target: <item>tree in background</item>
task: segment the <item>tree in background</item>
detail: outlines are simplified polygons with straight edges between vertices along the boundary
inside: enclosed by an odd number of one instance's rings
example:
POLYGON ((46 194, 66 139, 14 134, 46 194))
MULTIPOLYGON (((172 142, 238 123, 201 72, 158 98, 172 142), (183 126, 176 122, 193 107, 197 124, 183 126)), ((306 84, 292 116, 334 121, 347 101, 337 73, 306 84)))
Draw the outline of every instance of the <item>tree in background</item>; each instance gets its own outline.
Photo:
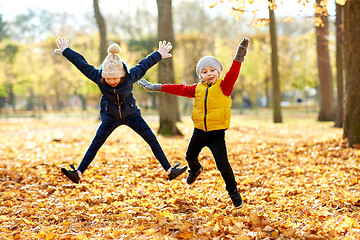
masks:
POLYGON ((360 24, 359 26, 360 18, 360 0, 347 0, 343 10, 344 34, 344 74, 345 84, 344 107, 344 127, 343 137, 348 139, 350 146, 356 147, 360 148, 360 81, 360 47, 360 24))
POLYGON ((335 127, 343 128, 343 120, 344 116, 343 111, 344 107, 343 98, 344 87, 343 66, 343 25, 342 17, 343 13, 343 6, 337 3, 336 4, 336 71, 337 93, 337 106, 335 123, 335 127))
MULTIPOLYGON (((176 121, 178 117, 178 104, 177 97, 172 95, 166 94, 159 94, 159 106, 160 124, 158 132, 163 135, 168 136, 178 135, 182 135, 176 126, 176 121)), ((158 40, 161 41, 165 40, 175 45, 174 33, 173 33, 172 10, 172 0, 157 0, 158 14, 158 40)), ((173 62, 172 57, 159 62, 158 67, 158 81, 163 84, 166 83, 175 83, 174 77, 173 62)))
POLYGON ((100 45, 99 50, 100 56, 99 61, 100 65, 107 55, 107 38, 106 23, 101 13, 99 6, 99 1, 97 0, 93 0, 94 12, 96 21, 98 26, 100 37, 100 45))
POLYGON ((3 16, 0 12, 0 42, 4 39, 8 37, 7 26, 7 22, 3 20, 3 16))
POLYGON ((274 4, 272 0, 268 0, 269 6, 269 11, 270 23, 269 30, 270 28, 271 54, 272 75, 273 97, 273 122, 276 123, 282 123, 281 106, 280 107, 281 101, 280 78, 279 76, 278 65, 279 67, 278 60, 277 35, 276 28, 276 23, 274 11, 274 4))
POLYGON ((6 107, 6 116, 8 113, 8 108, 12 108, 15 112, 16 109, 15 104, 16 104, 15 99, 14 87, 16 79, 16 73, 13 69, 14 62, 15 58, 18 53, 19 49, 18 45, 9 41, 3 40, 0 45, 0 59, 3 70, 1 79, 0 84, 0 108, 6 107))
POLYGON ((16 15, 14 20, 9 23, 9 34, 11 38, 23 43, 30 43, 35 42, 43 38, 50 32, 55 29, 55 24, 58 19, 57 16, 48 11, 39 9, 28 9, 27 13, 23 13, 16 15))
POLYGON ((320 110, 318 118, 319 121, 334 121, 334 105, 333 86, 331 68, 330 64, 328 36, 328 19, 327 14, 326 5, 322 3, 322 0, 316 0, 315 18, 316 34, 316 47, 318 55, 318 68, 320 84, 320 110))

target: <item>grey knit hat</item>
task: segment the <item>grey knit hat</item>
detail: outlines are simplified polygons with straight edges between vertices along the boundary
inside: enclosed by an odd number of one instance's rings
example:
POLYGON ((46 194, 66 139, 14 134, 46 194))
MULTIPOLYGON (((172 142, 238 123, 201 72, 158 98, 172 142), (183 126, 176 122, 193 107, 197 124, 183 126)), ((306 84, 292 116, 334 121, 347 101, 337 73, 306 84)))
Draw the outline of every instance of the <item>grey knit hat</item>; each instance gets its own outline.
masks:
POLYGON ((207 66, 210 66, 216 69, 219 73, 220 74, 223 69, 223 66, 221 62, 216 58, 212 56, 204 56, 206 57, 202 57, 198 62, 196 68, 196 72, 199 77, 200 78, 201 78, 200 74, 202 69, 207 66))

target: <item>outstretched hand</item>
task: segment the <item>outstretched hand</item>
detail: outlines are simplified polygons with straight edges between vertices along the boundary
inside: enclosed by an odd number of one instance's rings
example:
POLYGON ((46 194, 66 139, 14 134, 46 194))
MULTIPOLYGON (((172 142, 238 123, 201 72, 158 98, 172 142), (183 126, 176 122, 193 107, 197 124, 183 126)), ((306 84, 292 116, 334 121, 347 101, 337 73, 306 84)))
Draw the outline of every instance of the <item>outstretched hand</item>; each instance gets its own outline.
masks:
POLYGON ((159 84, 155 84, 151 83, 144 79, 140 79, 142 80, 137 81, 138 84, 147 90, 153 92, 161 92, 161 86, 163 85, 159 84))
POLYGON ((235 55, 234 59, 239 62, 243 62, 244 60, 245 55, 246 57, 248 45, 249 43, 249 39, 247 38, 243 38, 243 39, 239 45, 237 51, 236 55, 235 55))
POLYGON ((62 37, 58 37, 60 38, 56 39, 56 44, 57 42, 58 49, 55 49, 54 52, 59 54, 63 54, 62 53, 66 48, 68 48, 69 44, 69 40, 64 40, 66 39, 62 37))
POLYGON ((173 55, 168 52, 172 49, 172 45, 171 42, 167 42, 166 44, 166 41, 159 41, 159 47, 158 52, 161 54, 162 58, 166 58, 173 57, 171 56, 173 55))

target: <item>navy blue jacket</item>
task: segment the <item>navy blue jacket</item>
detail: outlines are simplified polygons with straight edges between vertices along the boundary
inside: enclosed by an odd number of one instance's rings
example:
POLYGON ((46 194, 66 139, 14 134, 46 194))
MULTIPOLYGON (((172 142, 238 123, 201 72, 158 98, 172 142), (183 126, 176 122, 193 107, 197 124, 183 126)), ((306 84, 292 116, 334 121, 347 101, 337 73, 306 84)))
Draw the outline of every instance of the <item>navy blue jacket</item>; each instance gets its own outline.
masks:
POLYGON ((83 56, 69 48, 66 48, 62 54, 64 56, 71 62, 88 78, 97 84, 102 94, 100 102, 100 113, 107 113, 117 119, 125 118, 136 115, 140 115, 140 110, 136 105, 136 101, 132 92, 133 88, 133 84, 144 76, 147 70, 160 61, 162 58, 161 54, 157 51, 152 53, 142 60, 135 66, 129 69, 127 67, 123 62, 123 64, 126 75, 120 83, 116 87, 112 87, 102 80, 101 73, 103 69, 97 69, 93 66, 87 63, 83 56))

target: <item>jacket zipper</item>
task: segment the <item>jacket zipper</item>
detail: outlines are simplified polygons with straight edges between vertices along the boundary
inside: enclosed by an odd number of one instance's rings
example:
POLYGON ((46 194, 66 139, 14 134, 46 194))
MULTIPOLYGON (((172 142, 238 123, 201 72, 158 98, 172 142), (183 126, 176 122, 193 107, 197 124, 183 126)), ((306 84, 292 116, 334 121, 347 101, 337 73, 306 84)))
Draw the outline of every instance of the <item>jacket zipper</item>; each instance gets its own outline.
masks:
POLYGON ((121 104, 119 98, 119 94, 116 94, 115 88, 114 90, 114 94, 118 95, 117 96, 118 108, 120 118, 122 118, 121 109, 121 104))
POLYGON ((205 113, 204 116, 204 122, 205 132, 207 132, 207 125, 206 121, 207 111, 207 100, 209 87, 207 87, 206 90, 204 102, 205 113))

